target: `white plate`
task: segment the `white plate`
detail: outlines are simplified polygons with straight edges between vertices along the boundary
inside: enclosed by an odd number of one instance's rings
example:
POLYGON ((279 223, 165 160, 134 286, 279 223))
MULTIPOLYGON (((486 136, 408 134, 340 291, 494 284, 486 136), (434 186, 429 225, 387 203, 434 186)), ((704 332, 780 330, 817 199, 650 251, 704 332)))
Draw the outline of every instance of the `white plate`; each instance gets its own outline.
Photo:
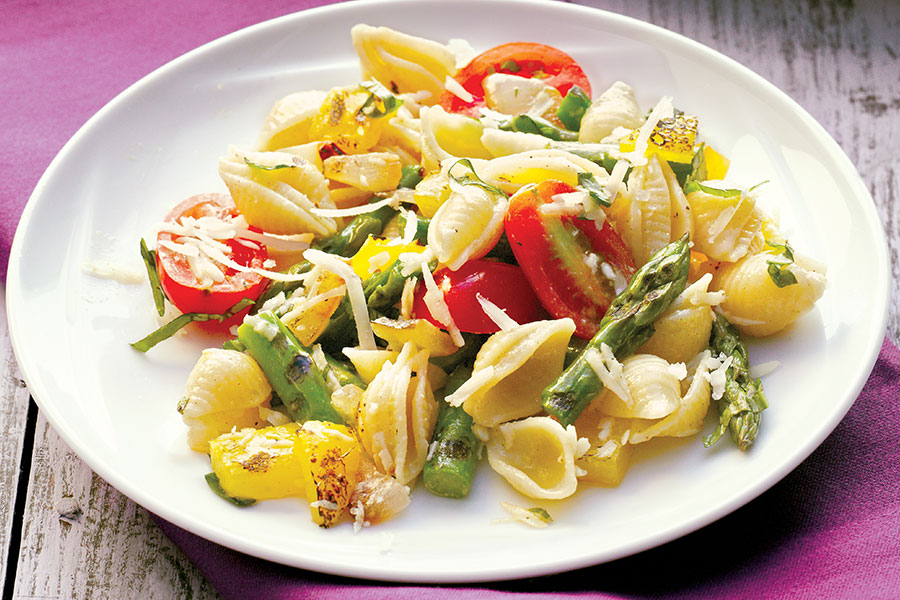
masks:
POLYGON ((26 208, 13 246, 6 294, 14 349, 33 395, 58 433, 102 477, 146 508, 199 535, 246 553, 311 570, 376 579, 458 582, 539 575, 611 560, 672 540, 725 515, 760 494, 800 463, 831 432, 857 396, 877 356, 885 327, 888 276, 885 239, 870 196, 845 154, 809 115, 765 80, 708 48, 656 27, 600 11, 560 3, 476 1, 421 2, 398 0, 337 5, 284 17, 243 30, 187 54, 135 84, 92 118, 63 149, 42 178, 26 208), (357 82, 359 69, 349 38, 349 28, 357 22, 388 26, 434 39, 466 37, 479 51, 505 41, 532 40, 559 46, 584 65, 597 94, 618 78, 633 84, 643 108, 670 94, 680 108, 699 115, 703 135, 732 159, 734 173, 749 181, 771 180, 769 199, 781 200, 781 217, 794 246, 828 264, 829 288, 815 310, 784 335, 751 346, 753 362, 779 360, 782 366, 764 380, 771 403, 755 448, 741 455, 727 439, 708 451, 696 437, 643 449, 619 489, 587 488, 565 502, 533 502, 518 496, 484 465, 478 473, 473 495, 462 502, 437 498, 417 488, 410 508, 394 521, 354 535, 349 525, 321 531, 311 523, 305 504, 295 500, 271 501, 240 510, 210 494, 202 477, 210 469, 207 457, 188 450, 176 406, 188 373, 205 341, 177 338, 143 356, 126 345, 157 327, 147 285, 124 285, 86 275, 82 266, 107 260, 140 268, 136 244, 175 202, 198 192, 223 190, 215 165, 229 144, 252 145, 270 105, 288 92, 357 82), (544 530, 491 522, 504 516, 499 501, 547 507, 556 523, 544 530), (516 29, 495 26, 514 17, 516 29))

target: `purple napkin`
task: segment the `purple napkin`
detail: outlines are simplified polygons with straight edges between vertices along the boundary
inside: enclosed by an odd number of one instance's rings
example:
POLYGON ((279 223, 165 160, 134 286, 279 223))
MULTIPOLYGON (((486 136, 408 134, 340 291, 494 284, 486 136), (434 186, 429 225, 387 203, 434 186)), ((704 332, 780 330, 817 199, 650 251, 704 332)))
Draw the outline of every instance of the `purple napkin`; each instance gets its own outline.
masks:
MULTIPOLYGON (((561 575, 467 587, 400 586, 333 577, 275 565, 215 545, 161 520, 156 521, 226 598, 267 598, 274 600, 301 598, 394 598, 402 594, 418 598, 498 599, 528 594, 533 599, 567 596, 606 598, 899 598, 900 588, 900 351, 886 340, 878 362, 861 396, 837 429, 807 461, 757 500, 706 528, 654 550, 608 564, 561 575)), ((256 0, 252 2, 103 0, 51 3, 24 0, 4 0, 0 5, 0 87, 4 103, 0 115, 0 167, 0 274, 4 277, 15 226, 31 190, 58 150, 93 113, 133 82, 186 51, 244 26, 329 2, 325 0, 256 0)))
POLYGON ((35 2, 31 0, 1 0, 0 5, 0 137, 0 166, 4 175, 0 179, 0 276, 5 283, 10 247, 20 215, 39 178, 63 145, 91 116, 131 84, 175 58, 203 44, 250 25, 279 16, 330 3, 335 0, 255 0, 251 2, 159 0, 150 3, 139 0, 81 0, 77 2, 35 2))
POLYGON ((277 565, 218 546, 156 517, 157 524, 192 560, 224 598, 231 600, 264 598, 271 600, 363 598, 373 600, 406 597, 434 600, 499 600, 520 597, 535 600, 565 596, 592 598, 664 598, 717 599, 726 598, 817 599, 833 598, 900 599, 900 382, 900 350, 886 339, 875 367, 856 403, 831 435, 804 463, 763 495, 728 516, 692 534, 652 550, 613 562, 560 575, 470 586, 405 586, 335 577, 277 565))

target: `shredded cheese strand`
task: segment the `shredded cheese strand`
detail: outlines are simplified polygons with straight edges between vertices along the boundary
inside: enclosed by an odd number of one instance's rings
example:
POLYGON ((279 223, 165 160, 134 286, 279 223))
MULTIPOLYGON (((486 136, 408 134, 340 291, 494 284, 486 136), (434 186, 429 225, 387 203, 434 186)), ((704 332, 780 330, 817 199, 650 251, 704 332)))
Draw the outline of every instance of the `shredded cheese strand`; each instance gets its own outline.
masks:
POLYGON ((313 264, 321 266, 342 278, 346 284, 359 340, 359 347, 364 350, 376 350, 374 335, 369 318, 368 309, 361 280, 349 265, 332 255, 315 249, 309 249, 304 252, 304 258, 313 264))

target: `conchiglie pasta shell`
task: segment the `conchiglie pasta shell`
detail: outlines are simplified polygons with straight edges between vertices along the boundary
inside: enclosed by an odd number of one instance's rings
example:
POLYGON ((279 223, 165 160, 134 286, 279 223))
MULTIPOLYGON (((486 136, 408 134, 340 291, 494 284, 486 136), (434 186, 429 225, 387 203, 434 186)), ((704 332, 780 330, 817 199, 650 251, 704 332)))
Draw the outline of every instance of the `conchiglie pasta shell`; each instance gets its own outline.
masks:
MULTIPOLYGON (((226 184, 237 207, 248 223, 271 233, 281 234, 312 233, 316 235, 326 235, 335 231, 337 227, 334 219, 313 215, 310 211, 313 207, 333 208, 326 179, 311 163, 298 159, 291 163, 291 155, 285 154, 284 164, 292 164, 292 167, 270 170, 250 167, 244 160, 245 155, 237 151, 233 151, 228 157, 221 158, 219 162, 219 173, 226 184)), ((259 153, 253 157, 262 160, 259 154, 277 155, 275 164, 279 164, 281 153, 259 153)))
POLYGON ((645 165, 634 169, 629 179, 627 193, 617 198, 611 213, 611 218, 631 251, 637 265, 645 264, 654 253, 674 240, 692 232, 690 209, 675 176, 667 162, 661 160, 654 154, 645 165))
POLYGON ((492 431, 486 446, 490 466, 518 491, 527 496, 539 499, 559 499, 567 497, 574 493, 577 487, 574 459, 577 437, 573 426, 564 429, 561 424, 549 417, 533 417, 505 424, 492 431))
POLYGON ((733 262, 748 254, 751 243, 760 231, 763 221, 762 215, 756 208, 754 198, 747 194, 730 197, 721 197, 698 190, 687 195, 694 224, 693 248, 714 260, 733 262))
POLYGON ((204 350, 188 377, 180 410, 184 422, 188 427, 188 443, 193 450, 208 451, 208 441, 230 430, 234 427, 242 428, 256 426, 260 420, 258 407, 268 400, 271 393, 271 386, 257 363, 250 356, 236 351, 213 348, 204 350))
POLYGON ((636 129, 644 123, 644 115, 637 103, 632 88, 621 81, 617 81, 593 101, 583 116, 579 133, 579 142, 600 142, 609 135, 618 127, 624 127, 628 129, 636 129))
POLYGON ((438 406, 425 376, 428 366, 428 356, 426 352, 413 353, 413 345, 408 342, 395 361, 386 363, 367 388, 359 404, 357 419, 357 429, 361 442, 380 470, 395 477, 402 484, 411 483, 418 475, 424 466, 431 437, 437 416, 438 406))
POLYGON ((364 75, 374 78, 393 91, 400 93, 427 91, 429 96, 420 100, 428 105, 436 103, 444 89, 444 83, 447 77, 453 75, 456 70, 456 57, 447 47, 434 41, 409 35, 384 27, 372 27, 362 23, 351 28, 351 39, 359 57, 364 75))
POLYGON ((440 264, 445 265, 455 271, 468 261, 482 257, 496 244, 503 232, 504 218, 508 204, 506 198, 474 185, 463 185, 452 191, 447 199, 436 212, 429 225, 427 237, 428 245, 434 253, 440 264))
POLYGON ((275 104, 266 118, 263 127, 257 146, 258 150, 267 151, 302 144, 310 141, 309 133, 310 125, 327 95, 325 91, 300 91, 281 99, 275 104))
POLYGON ((506 131, 490 128, 485 128, 481 137, 481 143, 494 158, 529 151, 548 149, 551 141, 541 135, 521 132, 506 131))
POLYGON ((660 357, 671 363, 688 363, 708 346, 714 315, 711 306, 720 304, 725 294, 706 291, 713 277, 707 273, 687 288, 674 300, 672 304, 653 324, 655 331, 652 337, 638 349, 638 353, 652 354, 660 357))
POLYGON ((622 361, 625 381, 631 398, 631 404, 608 389, 604 389, 594 401, 603 413, 614 417, 654 419, 664 417, 675 411, 679 407, 681 395, 679 379, 674 375, 670 364, 662 358, 647 354, 635 354, 622 361))
POLYGON ((487 427, 492 427, 504 422, 537 414, 541 411, 540 396, 543 389, 552 382, 562 370, 567 344, 575 328, 574 322, 569 318, 550 321, 538 321, 493 334, 481 348, 475 360, 472 378, 446 399, 453 405, 461 404, 466 412, 471 415, 477 424, 487 427))
POLYGON ((565 151, 553 149, 545 149, 518 153, 492 159, 479 169, 479 175, 486 181, 500 188, 508 194, 512 194, 527 184, 538 183, 547 179, 557 179, 574 186, 578 185, 578 173, 589 172, 599 181, 605 181, 609 174, 600 166, 588 160, 565 151))
POLYGON ((462 115, 448 113, 439 106, 421 108, 420 115, 422 164, 429 171, 437 170, 444 160, 463 157, 488 159, 493 156, 482 146, 481 139, 484 127, 479 121, 462 115))
POLYGON ((705 350, 698 358, 697 365, 687 390, 680 402, 679 408, 673 413, 662 419, 654 421, 640 419, 636 419, 632 422, 630 435, 628 441, 632 444, 642 443, 654 437, 686 437, 700 432, 710 404, 710 384, 707 376, 709 369, 705 359, 709 358, 709 351, 705 350))
POLYGON ((738 329, 741 333, 753 336, 767 336, 782 330, 811 309, 824 292, 826 285, 825 275, 814 266, 795 254, 796 262, 786 267, 797 279, 797 283, 780 288, 775 285, 768 273, 768 261, 784 260, 769 253, 760 253, 745 257, 735 263, 721 265, 713 280, 713 287, 725 293, 725 300, 720 307, 723 313, 738 329))
MULTIPOLYGON (((347 347, 343 351, 353 365, 360 377, 367 385, 371 383, 388 361, 395 361, 400 354, 400 350, 365 350, 347 347)), ((432 390, 440 389, 445 383, 447 376, 446 372, 436 365, 428 362, 427 379, 432 390)))

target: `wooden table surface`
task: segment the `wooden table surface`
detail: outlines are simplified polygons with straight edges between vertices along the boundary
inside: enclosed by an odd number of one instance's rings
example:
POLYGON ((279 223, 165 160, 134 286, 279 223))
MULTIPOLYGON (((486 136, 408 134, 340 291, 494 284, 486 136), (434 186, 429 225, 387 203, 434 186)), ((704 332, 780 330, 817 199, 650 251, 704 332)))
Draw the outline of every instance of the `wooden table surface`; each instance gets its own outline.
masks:
MULTIPOLYGON (((702 0, 673 2, 662 0, 612 0, 603 2, 577 2, 617 12, 666 27, 709 46, 741 62, 785 91, 816 118, 844 149, 861 174, 876 203, 888 240, 892 262, 892 293, 897 298, 900 279, 900 201, 894 197, 900 192, 900 3, 891 1, 807 0, 780 3, 763 0, 702 0)), ((4 307, 0 347, 4 367, 0 388, 0 585, 3 598, 214 598, 218 595, 172 543, 154 526, 147 513, 96 475, 62 442, 30 399, 10 347, 4 307)), ((894 302, 889 312, 888 337, 896 344, 900 338, 900 311, 894 302)))

